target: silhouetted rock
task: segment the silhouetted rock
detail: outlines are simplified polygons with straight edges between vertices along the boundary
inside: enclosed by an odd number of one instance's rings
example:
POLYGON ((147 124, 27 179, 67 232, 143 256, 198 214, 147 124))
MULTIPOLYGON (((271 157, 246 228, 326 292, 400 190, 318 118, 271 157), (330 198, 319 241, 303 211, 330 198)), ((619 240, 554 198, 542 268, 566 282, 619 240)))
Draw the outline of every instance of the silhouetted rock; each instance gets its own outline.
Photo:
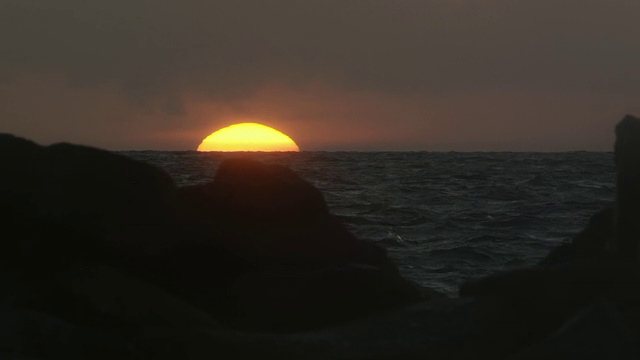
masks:
POLYGON ((38 210, 34 198, 34 191, 37 179, 34 168, 34 161, 41 150, 40 146, 30 141, 7 134, 0 134, 0 167, 2 175, 0 178, 0 220, 4 220, 5 223, 11 223, 17 221, 22 221, 27 218, 32 217, 38 210))
POLYGON ((617 174, 617 190, 615 224, 615 238, 611 248, 618 259, 634 263, 638 258, 638 243, 640 239, 640 125, 640 119, 627 115, 616 127, 615 159, 617 174))
MULTIPOLYGON (((57 144, 45 147, 7 134, 0 137, 1 164, 8 175, 0 179, 0 193, 3 230, 10 234, 1 245, 2 268, 9 273, 21 274, 17 281, 32 289, 29 294, 44 293, 46 297, 22 296, 21 306, 64 318, 84 326, 113 327, 122 330, 141 327, 151 317, 167 318, 193 315, 170 315, 190 312, 185 305, 176 306, 172 296, 183 299, 228 325, 244 329, 290 331, 336 323, 420 299, 416 287, 402 277, 383 249, 354 237, 329 211, 320 191, 287 168, 239 159, 224 162, 212 183, 178 189, 167 174, 154 166, 103 150, 68 144, 57 144), (61 277, 73 280, 61 283, 61 277)), ((176 320, 169 323, 156 325, 176 326, 176 320)))
POLYGON ((0 303, 0 357, 7 359, 67 359, 74 360, 97 359, 142 359, 144 354, 129 340, 117 334, 111 334, 96 328, 78 326, 67 321, 46 313, 16 308, 0 303))
POLYGON ((266 270, 259 272, 245 274, 234 282, 232 291, 237 300, 237 310, 243 315, 234 320, 237 327, 255 330, 266 330, 293 331, 337 324, 369 314, 396 307, 417 300, 417 293, 413 285, 403 280, 393 273, 389 273, 376 267, 359 264, 347 264, 338 266, 328 266, 316 269, 294 269, 266 270))
POLYGON ((554 250, 536 267, 514 270, 466 282, 460 289, 461 296, 474 298, 478 301, 506 301, 512 305, 530 335, 522 346, 527 349, 517 353, 509 359, 568 358, 635 358, 638 353, 640 326, 640 279, 636 264, 640 234, 640 128, 640 120, 628 115, 616 127, 615 159, 618 173, 616 205, 606 208, 594 215, 585 229, 574 237, 571 243, 564 244, 554 250), (598 344, 596 349, 591 344, 598 344))
POLYGON ((246 159, 228 159, 221 164, 213 181, 207 184, 185 187, 180 190, 182 196, 200 213, 195 215, 215 229, 221 239, 229 247, 245 258, 260 261, 279 261, 289 263, 307 264, 311 262, 327 262, 344 259, 354 256, 362 248, 362 243, 347 231, 342 224, 330 214, 321 192, 285 166, 269 165, 246 159))
POLYGON ((290 331, 316 327, 350 319, 375 311, 418 300, 420 295, 414 285, 403 279, 383 249, 354 237, 329 211, 321 192, 288 168, 244 159, 230 159, 222 163, 213 181, 207 184, 186 187, 179 190, 182 199, 193 212, 191 216, 202 223, 197 227, 210 229, 233 256, 238 257, 246 265, 231 269, 231 281, 223 292, 232 298, 233 311, 225 311, 227 323, 246 329, 290 331))
POLYGON ((16 190, 32 190, 34 178, 31 177, 34 175, 33 162, 41 149, 40 146, 31 141, 8 134, 0 134, 0 164, 2 164, 2 171, 3 175, 0 179, 0 185, 5 189, 10 188, 16 190))
POLYGON ((547 265, 568 262, 599 262, 615 260, 634 263, 638 258, 640 235, 640 183, 640 119, 627 114, 616 126, 615 160, 617 175, 616 201, 612 207, 607 207, 594 215, 586 228, 573 238, 572 243, 564 244, 553 250, 542 263, 547 265))
MULTIPOLYGON (((111 318, 111 322, 135 328, 158 327, 162 326, 219 328, 218 323, 207 313, 153 285, 104 265, 80 265, 59 274, 56 279, 59 286, 69 289, 73 293, 83 298, 96 313, 83 314, 88 318, 100 316, 111 318)), ((98 324, 89 324, 95 326, 98 324)))
POLYGON ((36 192, 36 200, 43 215, 62 223, 69 224, 88 234, 99 234, 107 239, 112 246, 124 246, 130 252, 139 247, 138 251, 150 252, 172 246, 176 241, 172 226, 176 221, 176 188, 169 175, 154 166, 131 159, 124 156, 93 148, 68 144, 54 144, 43 149, 33 163, 37 179, 36 192))
POLYGON ((554 265, 574 263, 598 263, 608 259, 612 256, 610 246, 613 240, 614 216, 614 207, 607 207, 592 216, 586 228, 579 233, 569 242, 561 245, 553 249, 541 263, 541 265, 554 265))
POLYGON ((165 172, 151 165, 109 152, 88 147, 66 144, 59 144, 43 147, 26 140, 3 134, 0 138, 0 158, 3 175, 0 181, 0 212, 7 231, 15 234, 12 239, 29 238, 35 248, 52 250, 51 257, 82 248, 92 253, 107 256, 112 252, 123 261, 128 256, 138 258, 133 262, 137 267, 145 256, 155 256, 173 246, 177 240, 178 208, 176 204, 176 188, 171 179, 165 172), (80 244, 68 241, 79 237, 87 238, 80 244), (43 227, 53 230, 50 234, 44 232, 43 227))
POLYGON ((601 300, 597 300, 585 308, 548 338, 513 356, 508 360, 543 359, 621 359, 638 359, 639 354, 635 343, 631 340, 634 336, 630 331, 613 303, 601 300))
POLYGON ((617 204, 594 215, 586 229, 548 256, 541 266, 514 270, 468 281, 461 287, 459 299, 421 297, 418 287, 402 278, 384 249, 354 237, 329 210, 320 191, 287 168, 241 159, 224 161, 212 182, 178 189, 166 173, 153 166, 98 149, 65 144, 43 147, 26 140, 0 134, 0 164, 6 175, 0 178, 0 222, 3 240, 0 244, 0 354, 47 358, 230 358, 369 359, 570 358, 574 356, 637 356, 640 345, 640 274, 637 269, 640 207, 640 120, 628 116, 616 127, 616 164, 618 168, 617 204), (589 346, 603 342, 608 348, 601 352, 589 346))
MULTIPOLYGON (((634 329, 638 329, 640 294, 640 277, 634 267, 623 264, 606 263, 599 265, 529 268, 511 271, 467 282, 461 288, 461 295, 465 297, 473 297, 478 300, 493 301, 506 301, 513 306, 528 335, 527 340, 523 347, 534 346, 558 331, 562 326, 580 313, 586 306, 600 299, 606 299, 625 315, 624 325, 619 325, 626 328, 633 324, 634 329)), ((603 338, 610 335, 602 334, 603 338)))

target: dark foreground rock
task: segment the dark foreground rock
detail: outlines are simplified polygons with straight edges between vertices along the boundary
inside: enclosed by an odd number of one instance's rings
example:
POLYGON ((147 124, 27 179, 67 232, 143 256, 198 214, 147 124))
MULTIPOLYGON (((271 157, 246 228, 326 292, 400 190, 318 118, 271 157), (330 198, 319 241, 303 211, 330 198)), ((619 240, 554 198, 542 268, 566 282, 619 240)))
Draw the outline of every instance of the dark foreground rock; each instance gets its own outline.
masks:
POLYGON ((462 286, 460 292, 463 297, 478 299, 499 299, 514 306, 518 317, 525 321, 528 335, 522 350, 513 359, 535 359, 539 358, 570 359, 588 358, 603 359, 615 358, 626 359, 640 357, 640 266, 637 255, 640 238, 639 218, 640 212, 640 119, 628 115, 616 127, 615 159, 617 168, 617 195, 615 204, 594 215, 586 229, 576 235, 572 242, 555 249, 536 267, 511 271, 468 282, 462 286), (597 350, 591 344, 599 344, 597 350))
POLYGON ((615 159, 617 174, 617 189, 614 240, 611 244, 611 250, 617 260, 632 263, 638 262, 638 246, 640 230, 640 187, 640 119, 627 115, 616 127, 615 159))
POLYGON ((259 162, 246 159, 229 159, 221 164, 213 181, 207 184, 186 187, 179 190, 182 196, 195 212, 194 217, 209 225, 220 234, 227 247, 251 261, 274 262, 285 262, 291 264, 298 264, 339 262, 355 257, 361 250, 364 243, 355 238, 331 215, 320 191, 286 167, 275 165, 266 165, 259 162))
POLYGON ((637 256, 640 231, 637 224, 640 187, 640 120, 628 116, 616 127, 616 163, 618 170, 618 195, 614 205, 595 214, 588 226, 570 242, 552 251, 540 265, 472 280, 461 286, 459 298, 432 297, 401 277, 384 250, 354 237, 330 212, 320 191, 287 168, 241 159, 226 161, 208 184, 178 188, 161 169, 104 151, 65 143, 46 147, 8 135, 0 135, 0 160, 4 174, 0 179, 0 222, 3 233, 0 251, 0 358, 51 359, 208 359, 212 358, 371 359, 631 359, 640 357, 640 269, 637 256))
POLYGON ((566 243, 552 250, 541 263, 543 265, 555 265, 575 263, 587 264, 592 263, 600 263, 606 258, 612 258, 610 250, 614 235, 614 207, 607 207, 592 216, 586 228, 576 235, 571 242, 566 243))
POLYGON ((308 329, 310 324, 327 325, 343 319, 351 319, 375 311, 415 301, 420 298, 417 289, 401 277, 396 267, 381 248, 355 238, 329 211, 320 191, 285 167, 265 164, 245 159, 231 159, 222 163, 214 180, 208 184, 179 188, 180 197, 192 213, 190 217, 196 222, 193 226, 206 229, 217 237, 227 251, 245 265, 234 277, 226 291, 232 294, 235 314, 229 312, 218 314, 231 325, 258 330, 283 330, 308 329))
POLYGON ((4 234, 0 250, 1 268, 22 288, 6 289, 5 297, 18 299, 17 307, 48 313, 85 326, 119 329, 147 327, 151 324, 141 320, 155 317, 168 323, 163 326, 176 326, 175 317, 194 318, 185 308, 178 313, 171 307, 181 301, 229 328, 258 331, 301 331, 331 325, 407 304, 425 298, 413 284, 403 279, 383 249, 355 238, 330 212, 320 191, 288 169, 240 159, 225 161, 209 184, 178 189, 165 171, 120 155, 84 146, 57 144, 45 147, 10 135, 0 135, 0 158, 4 176, 0 178, 0 218, 4 234), (118 310, 114 295, 125 304, 118 310), (77 279, 72 281, 60 281, 60 276, 77 279))
POLYGON ((511 357, 512 360, 539 359, 616 359, 625 360, 638 359, 639 355, 631 333, 627 330, 619 312, 613 304, 603 300, 598 300, 581 310, 575 317, 571 319, 550 336, 543 340, 511 357))

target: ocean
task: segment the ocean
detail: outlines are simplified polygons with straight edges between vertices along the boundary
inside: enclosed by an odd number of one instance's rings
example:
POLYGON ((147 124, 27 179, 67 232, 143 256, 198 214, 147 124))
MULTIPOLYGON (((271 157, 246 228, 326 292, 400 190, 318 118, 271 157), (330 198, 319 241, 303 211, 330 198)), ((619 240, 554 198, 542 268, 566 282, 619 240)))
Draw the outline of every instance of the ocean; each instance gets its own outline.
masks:
POLYGON ((464 153, 460 152, 313 152, 285 153, 219 153, 135 151, 123 154, 156 165, 167 171, 179 185, 203 183, 212 179, 218 166, 224 158, 241 156, 288 166, 323 192, 330 209, 360 238, 376 242, 385 247, 405 278, 455 297, 461 283, 471 278, 535 264, 545 257, 552 248, 568 241, 584 227, 594 213, 613 202, 615 197, 615 172, 613 153, 600 152, 528 153, 493 152, 464 153))

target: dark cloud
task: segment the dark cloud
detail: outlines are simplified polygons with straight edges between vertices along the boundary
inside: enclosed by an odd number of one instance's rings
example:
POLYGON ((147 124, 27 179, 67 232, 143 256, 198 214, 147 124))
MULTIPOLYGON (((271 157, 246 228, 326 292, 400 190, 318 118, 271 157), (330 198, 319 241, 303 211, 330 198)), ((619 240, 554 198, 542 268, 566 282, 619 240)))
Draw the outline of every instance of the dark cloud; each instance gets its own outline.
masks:
MULTIPOLYGON (((36 1, 5 0, 0 3, 0 83, 10 87, 24 77, 63 80, 64 86, 100 93, 107 88, 123 97, 128 107, 161 112, 157 120, 168 130, 176 119, 187 119, 192 98, 236 108, 236 114, 256 114, 265 88, 275 85, 289 89, 289 97, 320 84, 341 94, 370 94, 372 99, 397 99, 386 108, 398 112, 405 98, 420 98, 433 109, 419 109, 419 101, 412 102, 405 126, 420 126, 430 111, 468 126, 474 121, 496 122, 489 118, 458 120, 443 114, 450 101, 469 107, 460 101, 485 98, 484 93, 523 94, 558 94, 558 98, 595 97, 611 106, 613 99, 640 95, 640 48, 638 44, 640 4, 637 0, 500 0, 302 0, 167 1, 119 0, 92 2, 77 0, 36 1)), ((329 108, 326 115, 308 121, 348 121, 382 127, 385 120, 359 113, 346 117, 341 109, 329 108)), ((305 111, 299 103, 281 104, 305 111)), ((499 112, 481 108, 478 112, 494 115, 499 112)), ((635 107, 635 103, 627 101, 622 107, 635 107)), ((442 129, 450 127, 444 123, 433 126, 442 129)), ((489 107, 499 106, 496 99, 489 107)), ((366 108, 362 103, 353 109, 366 108)))
POLYGON ((640 12, 640 2, 623 0, 597 1, 593 0, 491 1, 389 1, 385 0, 225 1, 129 1, 90 2, 75 0, 40 1, 4 0, 0 17, 4 71, 54 71, 66 75, 73 83, 86 84, 117 82, 131 97, 142 98, 191 90, 208 92, 217 96, 241 96, 266 82, 302 83, 317 77, 349 87, 375 87, 390 91, 410 90, 451 91, 478 87, 585 86, 636 87, 639 80, 640 47, 636 46, 640 25, 636 17, 640 12))

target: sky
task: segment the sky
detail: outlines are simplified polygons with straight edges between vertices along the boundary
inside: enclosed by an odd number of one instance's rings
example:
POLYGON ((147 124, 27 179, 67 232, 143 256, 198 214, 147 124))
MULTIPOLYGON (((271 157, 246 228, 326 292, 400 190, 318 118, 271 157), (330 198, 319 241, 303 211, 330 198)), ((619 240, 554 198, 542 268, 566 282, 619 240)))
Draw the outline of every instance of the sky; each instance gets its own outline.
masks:
POLYGON ((260 122, 290 135, 303 150, 526 151, 613 150, 615 124, 626 114, 640 114, 640 0, 397 0, 125 0, 94 1, 78 0, 0 0, 0 130, 45 144, 64 141, 114 150, 195 150, 202 139, 215 130, 239 122, 260 122))

